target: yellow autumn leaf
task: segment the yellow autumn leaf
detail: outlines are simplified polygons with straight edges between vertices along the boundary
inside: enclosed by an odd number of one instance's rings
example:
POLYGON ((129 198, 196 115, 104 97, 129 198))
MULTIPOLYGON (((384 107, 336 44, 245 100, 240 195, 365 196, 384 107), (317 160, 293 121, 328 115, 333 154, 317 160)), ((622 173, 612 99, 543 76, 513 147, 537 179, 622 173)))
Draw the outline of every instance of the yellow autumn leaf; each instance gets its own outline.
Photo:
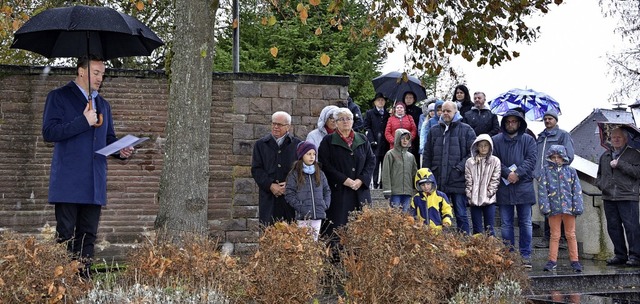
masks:
POLYGON ((271 54, 274 58, 277 57, 278 52, 278 48, 274 46, 275 47, 270 48, 270 52, 271 54))
POLYGON ((323 66, 327 66, 328 65, 330 61, 330 57, 324 53, 320 56, 320 61, 323 66))
POLYGON ((238 20, 239 19, 235 18, 232 23, 232 28, 234 29, 238 28, 238 20))
POLYGON ((321 0, 309 0, 309 4, 314 6, 318 6, 321 2, 321 0))
POLYGON ((322 34, 322 30, 319 26, 315 31, 315 35, 318 36, 322 34))
POLYGON ((298 3, 296 7, 297 12, 301 12, 304 8, 304 5, 302 3, 298 3))
POLYGON ((136 4, 136 8, 140 11, 142 11, 143 10, 145 5, 144 2, 140 1, 139 0, 136 4))
POLYGON ((271 15, 269 19, 268 25, 269 24, 271 26, 275 25, 276 21, 277 21, 274 15, 271 15))
POLYGON ((307 9, 305 8, 301 11, 300 12, 300 19, 302 22, 302 23, 306 25, 307 24, 308 14, 307 9))
POLYGON ((340 23, 337 27, 338 30, 341 31, 343 30, 343 25, 341 24, 340 23))

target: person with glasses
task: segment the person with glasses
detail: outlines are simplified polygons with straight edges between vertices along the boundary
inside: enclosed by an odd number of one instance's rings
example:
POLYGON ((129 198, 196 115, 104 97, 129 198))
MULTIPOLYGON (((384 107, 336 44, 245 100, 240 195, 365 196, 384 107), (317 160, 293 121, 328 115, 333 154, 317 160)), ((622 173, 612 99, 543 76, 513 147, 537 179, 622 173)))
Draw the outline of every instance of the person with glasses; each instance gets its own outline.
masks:
POLYGON ((334 234, 334 229, 347 224, 349 212, 362 209, 363 204, 371 204, 370 184, 375 164, 375 156, 365 135, 353 130, 353 115, 348 108, 339 108, 333 112, 333 116, 337 123, 337 131, 324 137, 319 148, 319 161, 328 180, 331 191, 331 205, 327 211, 327 220, 323 226, 323 235, 330 238, 332 247, 337 244, 337 238, 334 234))
POLYGON ((506 244, 513 250, 515 246, 514 223, 517 214, 519 233, 519 250, 525 268, 531 268, 532 238, 532 207, 536 202, 533 181, 533 172, 536 164, 537 150, 535 139, 526 133, 527 124, 523 116, 518 111, 510 110, 501 119, 501 133, 493 136, 493 154, 499 158, 501 163, 501 181, 498 188, 497 199, 501 223, 501 236, 506 244))
POLYGON ((301 140, 289 133, 291 125, 291 115, 283 111, 279 111, 272 114, 271 121, 271 133, 256 141, 253 151, 251 169, 251 174, 259 189, 259 221, 261 225, 267 226, 272 224, 277 221, 290 221, 295 219, 295 210, 286 202, 285 197, 286 178, 293 164, 296 160, 296 147, 301 140))
POLYGON ((317 128, 308 133, 306 140, 311 143, 317 148, 319 147, 320 143, 324 137, 328 134, 332 134, 335 130, 337 126, 336 122, 333 117, 332 114, 334 110, 338 109, 338 106, 330 105, 323 108, 319 116, 317 123, 317 128))

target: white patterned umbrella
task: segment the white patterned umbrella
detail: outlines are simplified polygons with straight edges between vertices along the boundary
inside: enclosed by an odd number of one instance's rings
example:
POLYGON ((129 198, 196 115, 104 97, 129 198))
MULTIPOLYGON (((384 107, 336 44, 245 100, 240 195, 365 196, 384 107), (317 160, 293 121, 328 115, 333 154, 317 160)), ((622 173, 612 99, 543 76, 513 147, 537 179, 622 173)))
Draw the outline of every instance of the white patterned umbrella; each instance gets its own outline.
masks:
POLYGON ((547 94, 529 89, 512 89, 495 98, 489 102, 490 108, 492 112, 498 115, 504 115, 508 110, 520 107, 524 110, 526 119, 533 121, 542 121, 545 112, 550 109, 554 109, 560 116, 561 114, 559 104, 556 100, 547 94))

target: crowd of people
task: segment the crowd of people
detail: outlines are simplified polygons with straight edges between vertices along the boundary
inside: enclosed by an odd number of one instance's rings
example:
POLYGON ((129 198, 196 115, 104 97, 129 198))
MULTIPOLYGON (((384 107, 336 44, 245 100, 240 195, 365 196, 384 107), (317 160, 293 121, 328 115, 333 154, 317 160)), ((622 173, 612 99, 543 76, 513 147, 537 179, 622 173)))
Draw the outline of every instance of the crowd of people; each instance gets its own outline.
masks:
MULTIPOLYGON (((513 251, 518 250, 524 267, 531 268, 533 217, 534 207, 545 217, 545 237, 534 247, 549 248, 547 265, 543 269, 550 272, 556 268, 559 248, 567 248, 572 269, 581 273, 575 229, 576 219, 583 211, 582 192, 576 170, 569 166, 575 157, 571 135, 558 127, 558 113, 551 109, 544 114, 545 129, 536 135, 529 129, 522 108, 511 109, 500 118, 489 109, 484 92, 474 92, 472 101, 469 89, 463 84, 454 88, 452 101, 428 100, 419 107, 414 92, 405 93, 403 99, 395 101, 390 105, 383 94, 377 93, 363 118, 350 99, 340 106, 327 106, 321 111, 316 129, 310 132, 304 142, 287 133, 292 118, 286 112, 275 112, 272 117, 272 133, 257 141, 254 150, 252 172, 260 190, 260 223, 268 226, 277 220, 298 221, 299 225, 311 227, 316 239, 321 235, 335 247, 339 242, 333 230, 348 223, 348 214, 371 202, 371 189, 381 189, 390 206, 412 215, 434 229, 445 229, 459 233, 497 235, 494 226, 497 211, 500 216, 500 237, 513 251), (519 228, 516 246, 515 227, 519 228)), ((603 153, 598 174, 598 186, 603 192, 607 229, 614 245, 615 256, 606 262, 610 265, 640 266, 638 188, 640 177, 640 152, 627 148, 628 133, 621 129, 613 133, 614 150, 603 153)))

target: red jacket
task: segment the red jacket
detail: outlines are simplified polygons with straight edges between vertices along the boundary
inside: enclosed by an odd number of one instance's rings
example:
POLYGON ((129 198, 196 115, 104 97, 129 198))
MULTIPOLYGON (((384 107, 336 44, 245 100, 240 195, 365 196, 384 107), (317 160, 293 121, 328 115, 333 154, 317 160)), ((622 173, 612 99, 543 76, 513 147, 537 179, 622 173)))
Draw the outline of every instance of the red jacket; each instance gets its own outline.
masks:
POLYGON ((417 135, 417 130, 416 125, 413 119, 410 115, 405 115, 401 118, 393 115, 388 119, 385 131, 385 137, 387 141, 390 145, 390 149, 393 149, 394 146, 395 132, 398 128, 402 128, 408 130, 411 134, 412 141, 417 135))

